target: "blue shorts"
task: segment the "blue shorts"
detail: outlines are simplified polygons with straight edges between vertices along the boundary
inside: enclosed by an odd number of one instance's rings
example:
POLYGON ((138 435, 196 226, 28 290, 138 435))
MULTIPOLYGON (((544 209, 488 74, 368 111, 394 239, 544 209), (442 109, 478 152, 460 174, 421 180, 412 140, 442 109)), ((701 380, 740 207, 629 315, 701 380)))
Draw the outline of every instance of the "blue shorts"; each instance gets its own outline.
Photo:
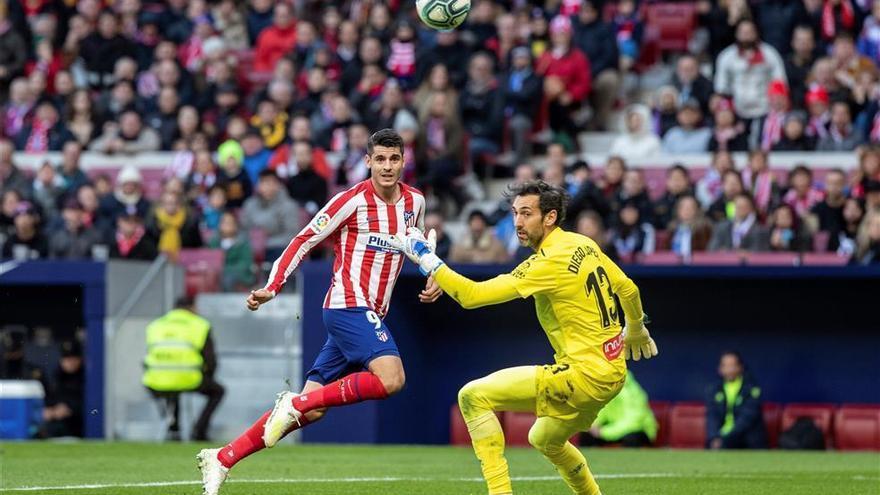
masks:
POLYGON ((399 351, 390 331, 382 320, 376 313, 366 308, 331 309, 323 309, 323 320, 328 333, 328 338, 306 376, 306 380, 326 384, 350 372, 360 371, 366 368, 372 360, 378 357, 390 355, 399 357, 399 351))

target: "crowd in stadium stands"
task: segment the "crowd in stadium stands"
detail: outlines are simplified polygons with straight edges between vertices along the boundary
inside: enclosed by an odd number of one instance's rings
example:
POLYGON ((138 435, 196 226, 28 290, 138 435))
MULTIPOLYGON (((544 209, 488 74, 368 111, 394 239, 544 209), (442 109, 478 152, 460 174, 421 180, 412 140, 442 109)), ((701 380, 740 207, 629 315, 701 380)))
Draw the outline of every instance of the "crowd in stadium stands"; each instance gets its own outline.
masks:
POLYGON ((858 264, 880 263, 880 70, 880 0, 726 0, 673 3, 626 0, 476 1, 464 27, 447 33, 427 30, 414 15, 411 2, 398 1, 140 0, 9 0, 0 5, 0 258, 80 258, 92 256, 149 260, 164 252, 174 259, 182 248, 212 246, 226 251, 225 288, 247 288, 257 281, 252 266, 254 255, 271 261, 330 195, 367 177, 364 156, 369 133, 390 126, 405 138, 404 180, 427 191, 433 210, 428 222, 442 231, 445 217, 461 215, 467 226, 461 236, 441 235, 441 250, 456 262, 504 262, 521 257, 507 204, 475 211, 468 203, 485 196, 480 179, 512 176, 514 181, 540 177, 571 192, 568 227, 593 237, 617 259, 630 262, 655 251, 670 250, 684 257, 701 250, 834 251, 858 264), (141 172, 128 165, 115 176, 83 173, 80 154, 85 150, 114 155, 172 151, 159 197, 147 197, 141 172), (649 197, 643 173, 626 162, 662 153, 712 153, 711 169, 697 181, 684 166, 670 167, 661 196, 649 197), (795 167, 783 182, 772 172, 774 151, 857 151, 860 165, 851 173, 795 167), (610 131, 618 119, 624 122, 606 163, 594 170, 577 158, 580 131, 610 131), (651 12, 671 5, 696 24, 675 29, 688 36, 678 49, 655 49, 668 33, 651 12), (61 151, 60 163, 46 161, 31 175, 15 165, 13 150, 29 154, 61 151), (749 151, 745 169, 736 170, 730 152, 749 151))

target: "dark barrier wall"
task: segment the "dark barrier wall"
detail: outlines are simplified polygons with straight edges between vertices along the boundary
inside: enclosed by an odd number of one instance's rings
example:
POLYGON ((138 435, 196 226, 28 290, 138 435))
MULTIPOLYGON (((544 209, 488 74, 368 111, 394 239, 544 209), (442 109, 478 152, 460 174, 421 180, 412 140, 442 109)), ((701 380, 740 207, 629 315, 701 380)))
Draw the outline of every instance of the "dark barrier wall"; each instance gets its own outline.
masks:
MULTIPOLYGON (((718 355, 724 348, 740 350, 762 387, 766 401, 880 402, 880 361, 875 356, 880 343, 880 270, 795 268, 625 267, 640 287, 645 307, 653 320, 651 328, 662 354, 656 359, 630 366, 653 400, 701 400, 706 386, 714 379, 718 355)), ((493 307, 465 311, 447 297, 432 305, 419 304, 417 296, 425 281, 411 265, 406 267, 396 287, 387 323, 401 349, 408 381, 403 393, 388 400, 333 410, 323 421, 303 430, 304 441, 327 442, 447 443, 450 406, 455 400, 457 390, 468 381, 507 366, 545 363, 552 359, 551 348, 538 324, 532 300, 520 300, 493 307)), ((326 338, 320 310, 330 277, 329 263, 305 264, 300 275, 304 290, 304 374, 326 338)), ((511 267, 471 266, 458 268, 473 279, 486 279, 511 267)))
POLYGON ((75 324, 84 323, 86 330, 85 357, 85 435, 90 438, 103 438, 104 369, 105 266, 102 262, 71 262, 37 261, 30 262, 2 261, 0 265, 0 323, 45 324, 61 327, 62 331, 75 324), (75 322, 63 322, 58 319, 78 309, 82 314, 75 322), (69 299, 72 294, 76 300, 69 299))

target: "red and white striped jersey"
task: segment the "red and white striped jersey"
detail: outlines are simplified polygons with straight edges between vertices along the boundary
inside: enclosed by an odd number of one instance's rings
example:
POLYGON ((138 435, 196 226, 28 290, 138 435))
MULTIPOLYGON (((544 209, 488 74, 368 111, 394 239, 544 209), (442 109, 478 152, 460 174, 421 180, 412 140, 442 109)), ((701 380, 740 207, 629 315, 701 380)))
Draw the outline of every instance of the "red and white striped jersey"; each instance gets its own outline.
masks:
POLYGON ((392 291, 406 257, 393 247, 390 241, 392 236, 414 226, 423 228, 425 209, 424 194, 412 187, 399 182, 402 194, 396 204, 386 204, 376 193, 371 180, 367 179, 333 197, 292 241, 273 265, 266 288, 274 293, 278 292, 309 251, 323 240, 333 235, 335 260, 331 285, 324 302, 324 308, 367 307, 381 316, 386 315, 392 291))

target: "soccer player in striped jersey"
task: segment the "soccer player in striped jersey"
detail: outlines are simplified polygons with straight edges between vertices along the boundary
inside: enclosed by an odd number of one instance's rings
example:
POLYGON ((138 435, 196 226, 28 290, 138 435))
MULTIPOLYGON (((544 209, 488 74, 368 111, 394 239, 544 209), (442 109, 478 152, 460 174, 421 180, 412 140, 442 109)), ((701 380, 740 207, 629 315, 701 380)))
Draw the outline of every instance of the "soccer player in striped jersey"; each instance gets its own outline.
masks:
MULTIPOLYGON (((399 181, 404 164, 402 138, 391 129, 382 129, 369 138, 366 161, 371 173, 370 178, 335 196, 290 243, 274 264, 266 287, 251 292, 245 303, 252 312, 272 299, 311 249, 327 238, 333 239, 335 258, 332 281, 323 305, 328 338, 307 375, 305 384, 300 395, 289 391, 279 394, 274 409, 267 412, 239 437, 223 448, 202 450, 197 457, 203 480, 203 495, 216 495, 232 466, 248 455, 275 444, 288 433, 321 419, 328 408, 374 399, 384 399, 402 389, 404 382, 404 369, 393 336, 383 321, 404 257, 393 245, 395 235, 404 233, 409 227, 423 227, 426 200, 420 191, 399 181), (351 367, 360 367, 365 370, 343 376, 351 367)), ((419 297, 422 303, 434 303, 442 294, 442 289, 430 278, 419 297)))

